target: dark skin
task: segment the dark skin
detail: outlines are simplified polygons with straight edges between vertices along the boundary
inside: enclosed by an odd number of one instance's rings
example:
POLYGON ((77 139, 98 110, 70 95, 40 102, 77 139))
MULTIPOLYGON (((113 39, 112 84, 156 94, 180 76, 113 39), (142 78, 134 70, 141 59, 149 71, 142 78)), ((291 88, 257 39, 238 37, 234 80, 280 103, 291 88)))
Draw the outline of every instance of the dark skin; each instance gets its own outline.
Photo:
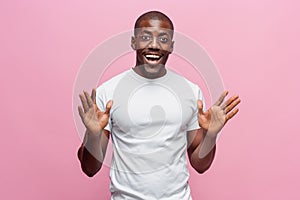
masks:
POLYGON ((81 118, 86 128, 85 136, 82 144, 78 151, 78 157, 81 163, 81 167, 83 171, 87 176, 92 177, 101 169, 104 158, 107 148, 110 132, 103 128, 107 125, 110 114, 110 110, 113 102, 109 101, 106 106, 106 111, 100 111, 96 104, 96 90, 93 88, 91 96, 85 91, 79 95, 82 103, 83 110, 81 106, 78 106, 78 110, 81 118))
MULTIPOLYGON (((219 132, 229 120, 237 114, 238 110, 236 107, 241 101, 237 95, 231 97, 224 102, 225 97, 229 94, 226 90, 214 105, 204 113, 201 100, 198 100, 198 121, 201 128, 196 130, 188 131, 187 136, 188 146, 187 150, 189 159, 192 167, 199 173, 204 173, 211 165, 213 161, 216 149, 216 139, 219 132)), ((166 74, 166 70, 165 65, 168 59, 169 54, 173 52, 174 41, 172 41, 172 33, 171 26, 168 20, 164 19, 145 19, 140 22, 140 27, 132 38, 131 43, 132 48, 136 51, 136 64, 133 70, 138 74, 146 78, 153 79, 161 77, 166 74)), ((112 108, 112 99, 107 103, 105 111, 100 111, 95 102, 96 91, 93 89, 91 96, 86 92, 80 95, 83 108, 78 107, 79 113, 86 128, 86 132, 84 140, 78 151, 78 157, 80 161, 83 172, 89 176, 93 176, 101 169, 107 146, 110 132, 104 129, 108 122, 111 106, 112 108)))
POLYGON ((169 54, 173 52, 174 41, 172 41, 172 33, 171 27, 168 21, 160 20, 153 20, 142 20, 140 23, 140 27, 136 32, 135 36, 131 39, 131 46, 136 52, 136 64, 134 68, 133 68, 135 72, 142 76, 146 78, 152 79, 161 77, 166 74, 166 70, 165 65, 168 59, 169 54), (158 59, 147 59, 146 55, 154 55, 160 58, 158 59))

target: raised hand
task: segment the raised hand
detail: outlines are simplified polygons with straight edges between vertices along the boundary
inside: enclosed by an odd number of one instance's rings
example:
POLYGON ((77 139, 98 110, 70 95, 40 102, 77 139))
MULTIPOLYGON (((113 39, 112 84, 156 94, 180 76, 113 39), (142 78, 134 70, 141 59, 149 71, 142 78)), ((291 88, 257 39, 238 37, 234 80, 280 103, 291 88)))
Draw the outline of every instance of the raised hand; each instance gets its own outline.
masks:
POLYGON ((239 110, 238 108, 234 108, 240 103, 239 95, 235 95, 231 97, 225 102, 223 104, 224 98, 228 95, 228 91, 225 91, 215 103, 212 107, 210 107, 205 113, 203 110, 203 104, 201 100, 198 100, 197 105, 198 103, 198 121, 200 126, 206 131, 209 136, 216 137, 217 135, 224 126, 232 117, 236 115, 239 110))
POLYGON ((96 91, 94 88, 92 91, 91 97, 88 92, 84 91, 82 95, 81 93, 79 96, 80 97, 83 108, 83 110, 81 106, 78 106, 78 111, 81 118, 84 124, 88 131, 96 136, 100 134, 100 131, 104 129, 108 122, 110 114, 110 110, 112 106, 112 100, 108 101, 106 105, 106 109, 104 112, 98 109, 97 105, 96 104, 96 91))

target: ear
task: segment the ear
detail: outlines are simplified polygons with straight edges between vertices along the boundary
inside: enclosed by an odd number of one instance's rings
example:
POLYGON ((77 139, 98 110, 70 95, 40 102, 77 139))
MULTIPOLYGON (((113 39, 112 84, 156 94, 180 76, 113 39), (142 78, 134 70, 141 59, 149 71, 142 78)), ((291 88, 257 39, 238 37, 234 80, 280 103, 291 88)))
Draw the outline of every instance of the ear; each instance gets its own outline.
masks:
POLYGON ((138 49, 136 47, 136 40, 135 36, 132 36, 131 39, 131 46, 133 50, 134 50, 138 49))
POLYGON ((170 54, 173 52, 175 40, 174 42, 173 40, 170 46, 170 52, 169 50, 170 54))

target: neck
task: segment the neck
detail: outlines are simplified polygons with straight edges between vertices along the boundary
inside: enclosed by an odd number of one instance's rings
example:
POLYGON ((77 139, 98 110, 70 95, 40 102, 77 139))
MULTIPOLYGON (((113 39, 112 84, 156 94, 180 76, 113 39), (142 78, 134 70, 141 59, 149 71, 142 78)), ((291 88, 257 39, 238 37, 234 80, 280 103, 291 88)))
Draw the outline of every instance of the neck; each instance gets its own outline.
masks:
POLYGON ((145 78, 152 79, 153 79, 159 78, 163 76, 167 73, 167 71, 164 65, 157 66, 153 67, 154 66, 140 65, 136 65, 133 69, 136 73, 145 78), (153 71, 150 69, 154 69, 154 70, 153 71), (157 68, 155 69, 153 68, 157 68))

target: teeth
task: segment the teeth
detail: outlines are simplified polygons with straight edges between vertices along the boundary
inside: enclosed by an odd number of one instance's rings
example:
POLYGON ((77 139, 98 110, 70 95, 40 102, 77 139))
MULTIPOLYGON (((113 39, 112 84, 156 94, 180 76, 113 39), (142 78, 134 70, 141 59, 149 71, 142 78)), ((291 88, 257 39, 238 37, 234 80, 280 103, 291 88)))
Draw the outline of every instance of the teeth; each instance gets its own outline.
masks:
POLYGON ((157 59, 161 57, 157 55, 153 55, 149 54, 150 55, 146 55, 146 58, 152 58, 157 59))

